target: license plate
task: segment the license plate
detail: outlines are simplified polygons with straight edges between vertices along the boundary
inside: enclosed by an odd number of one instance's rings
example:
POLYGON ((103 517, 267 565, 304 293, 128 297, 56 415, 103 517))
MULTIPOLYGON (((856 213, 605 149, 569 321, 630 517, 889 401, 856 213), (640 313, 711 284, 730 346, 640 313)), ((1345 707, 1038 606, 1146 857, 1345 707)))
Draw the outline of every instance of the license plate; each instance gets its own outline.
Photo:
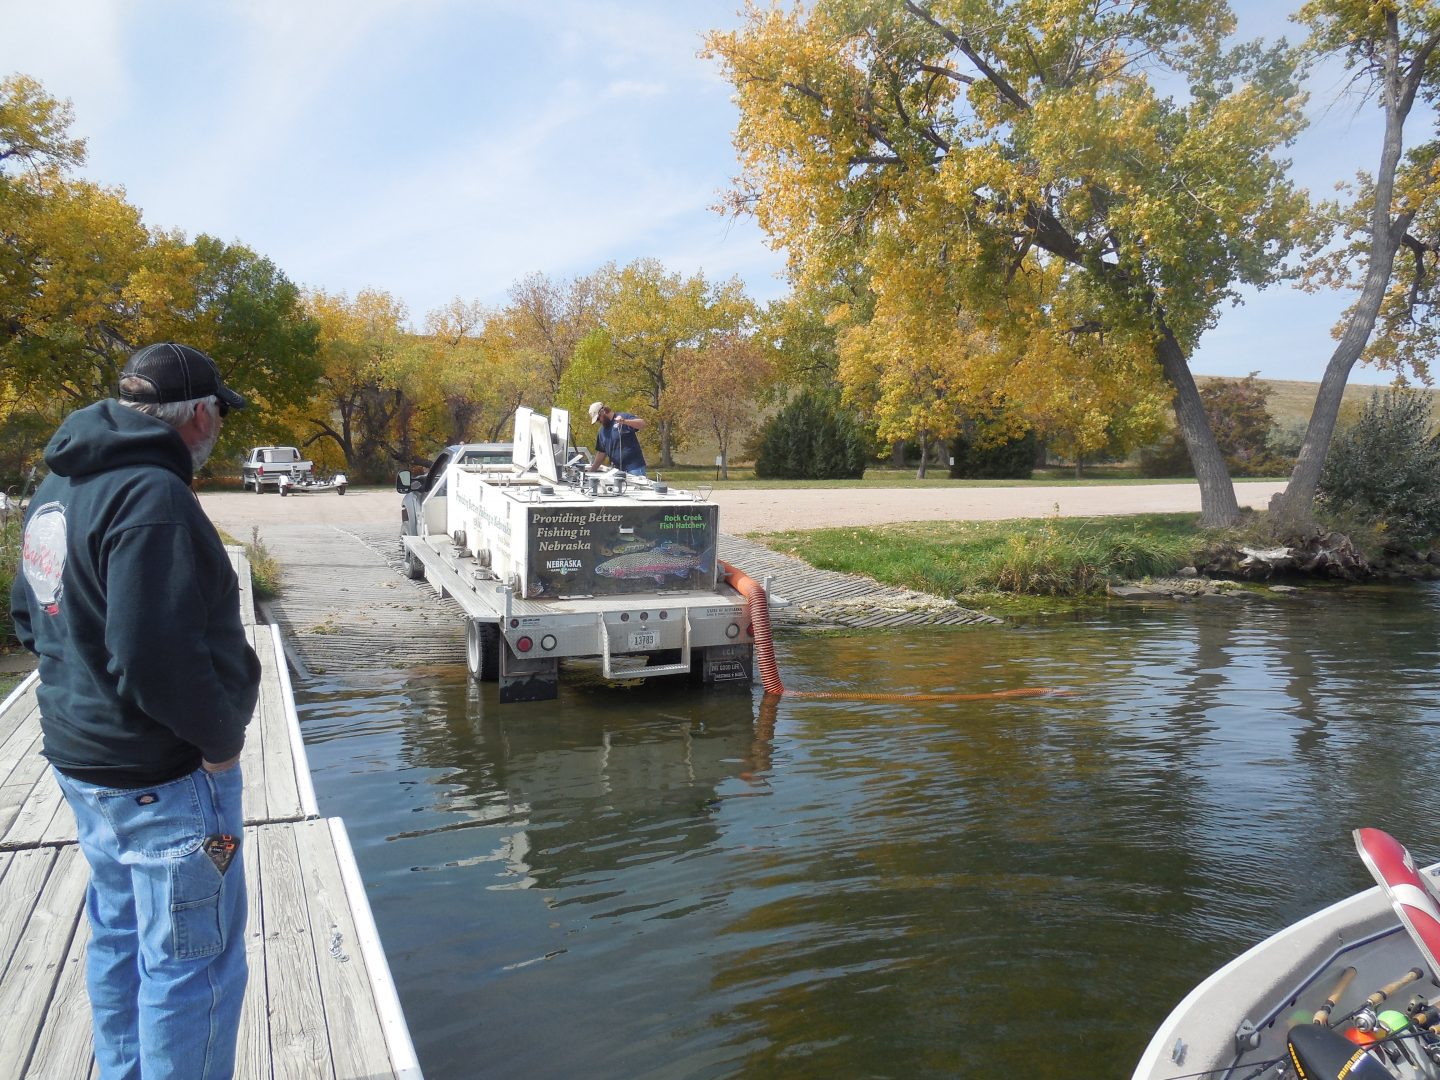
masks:
POLYGON ((633 631, 630 636, 630 650, 653 649, 657 644, 657 634, 654 630, 633 631))

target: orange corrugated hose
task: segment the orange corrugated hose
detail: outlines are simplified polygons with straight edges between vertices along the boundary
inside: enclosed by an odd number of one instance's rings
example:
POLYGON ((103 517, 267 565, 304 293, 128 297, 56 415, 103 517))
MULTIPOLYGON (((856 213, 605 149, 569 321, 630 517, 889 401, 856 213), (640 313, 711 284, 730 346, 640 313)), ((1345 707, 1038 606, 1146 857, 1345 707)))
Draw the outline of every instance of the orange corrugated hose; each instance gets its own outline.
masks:
MULTIPOLYGON (((769 616, 768 601, 764 588, 741 570, 720 559, 718 564, 725 583, 746 598, 747 617, 751 624, 763 691, 767 697, 787 694, 781 681, 774 652, 769 616)), ((873 693, 812 691, 790 692, 792 697, 873 701, 965 701, 998 698, 1017 698, 1066 695, 1070 691, 1048 688, 1016 688, 979 693, 873 693)))
POLYGON ((746 598, 747 613, 752 629, 764 693, 768 695, 780 695, 786 692, 780 679, 772 642, 767 597, 764 589, 745 573, 722 559, 719 563, 726 583, 746 598))

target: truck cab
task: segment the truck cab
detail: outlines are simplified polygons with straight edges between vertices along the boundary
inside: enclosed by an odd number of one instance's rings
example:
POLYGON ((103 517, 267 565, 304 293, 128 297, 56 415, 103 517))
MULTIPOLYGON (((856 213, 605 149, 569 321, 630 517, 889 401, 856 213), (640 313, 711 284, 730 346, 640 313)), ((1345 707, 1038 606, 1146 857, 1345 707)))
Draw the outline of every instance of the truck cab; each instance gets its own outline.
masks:
MULTIPOLYGON (((512 471, 513 444, 509 442, 455 443, 441 450, 426 470, 416 474, 404 469, 397 474, 396 489, 403 497, 401 505, 401 543, 404 548, 404 537, 431 532, 445 532, 445 499, 449 469, 452 464, 479 465, 503 474, 512 471), (419 526, 428 509, 435 517, 423 531, 419 526)), ((407 549, 405 566, 408 576, 417 581, 424 577, 423 565, 407 549)))

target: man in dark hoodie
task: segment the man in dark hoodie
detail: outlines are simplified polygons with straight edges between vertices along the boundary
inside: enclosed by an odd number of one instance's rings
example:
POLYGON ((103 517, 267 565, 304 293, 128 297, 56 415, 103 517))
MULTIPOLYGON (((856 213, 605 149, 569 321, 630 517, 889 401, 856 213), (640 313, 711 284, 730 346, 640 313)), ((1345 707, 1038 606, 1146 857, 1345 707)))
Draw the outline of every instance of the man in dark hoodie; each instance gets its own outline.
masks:
POLYGON ((118 397, 74 412, 62 423, 44 452, 51 473, 34 494, 25 522, 22 566, 12 593, 12 614, 20 641, 39 656, 42 749, 77 820, 78 840, 92 870, 86 904, 92 930, 86 965, 97 1062, 104 1080, 154 1078, 231 1077, 246 978, 240 752, 257 699, 260 668, 240 621, 238 583, 220 539, 191 490, 192 475, 212 451, 224 415, 246 401, 223 383, 212 359, 187 345, 156 344, 134 353, 121 376, 118 397))

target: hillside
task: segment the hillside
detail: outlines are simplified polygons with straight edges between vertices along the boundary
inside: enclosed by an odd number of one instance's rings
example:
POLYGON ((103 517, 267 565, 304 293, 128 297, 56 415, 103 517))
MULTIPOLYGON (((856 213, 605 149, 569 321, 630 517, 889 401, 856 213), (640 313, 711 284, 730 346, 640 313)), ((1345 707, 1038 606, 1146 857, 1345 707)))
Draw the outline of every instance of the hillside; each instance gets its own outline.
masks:
MULTIPOLYGON (((1277 425, 1282 428, 1308 423, 1319 389, 1319 382, 1258 379, 1259 383, 1270 391, 1267 406, 1277 425)), ((1381 392, 1386 388, 1381 385, 1351 383, 1345 389, 1340 422, 1345 422, 1361 409, 1374 393, 1381 392)), ((1427 391, 1431 396, 1436 415, 1440 418, 1440 388, 1427 391)), ((1196 375, 1198 385, 1219 381, 1221 377, 1196 375)))

